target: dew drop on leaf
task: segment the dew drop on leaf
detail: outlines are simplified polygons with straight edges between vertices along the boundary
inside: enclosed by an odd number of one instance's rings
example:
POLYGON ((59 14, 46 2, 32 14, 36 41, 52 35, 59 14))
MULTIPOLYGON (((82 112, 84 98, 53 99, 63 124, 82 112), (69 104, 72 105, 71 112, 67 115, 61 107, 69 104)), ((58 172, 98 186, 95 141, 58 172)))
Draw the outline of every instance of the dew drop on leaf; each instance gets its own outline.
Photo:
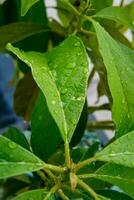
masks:
POLYGON ((8 145, 9 148, 13 149, 17 148, 17 144, 13 143, 14 142, 9 142, 8 145))

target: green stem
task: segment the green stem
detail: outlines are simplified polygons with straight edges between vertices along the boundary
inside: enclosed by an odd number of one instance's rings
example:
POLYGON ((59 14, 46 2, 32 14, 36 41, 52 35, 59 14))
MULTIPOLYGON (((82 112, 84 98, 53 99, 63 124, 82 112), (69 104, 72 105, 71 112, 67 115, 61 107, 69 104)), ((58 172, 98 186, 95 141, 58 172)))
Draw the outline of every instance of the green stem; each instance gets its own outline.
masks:
POLYGON ((44 199, 45 200, 49 200, 52 194, 53 195, 60 187, 59 183, 58 183, 53 187, 51 189, 44 199))
POLYGON ((92 162, 97 160, 95 159, 97 158, 94 157, 90 158, 81 162, 77 164, 76 163, 75 170, 77 171, 82 168, 86 165, 92 163, 92 162))
POLYGON ((72 11, 75 11, 73 12, 77 15, 80 15, 80 12, 70 3, 68 2, 70 1, 62 0, 63 2, 67 4, 72 11))
POLYGON ((49 177, 55 181, 56 183, 57 177, 48 169, 43 169, 49 177))
POLYGON ((99 200, 98 196, 97 195, 93 189, 88 185, 82 181, 83 180, 78 179, 78 185, 84 190, 90 194, 95 200, 99 200))
POLYGON ((124 0, 121 0, 120 5, 120 7, 122 7, 124 3, 124 0))
POLYGON ((77 175, 78 177, 82 179, 93 178, 97 176, 94 174, 81 174, 77 175))
POLYGON ((58 193, 63 200, 69 200, 69 199, 64 193, 61 188, 60 190, 59 188, 58 193))
POLYGON ((45 163, 44 164, 44 168, 54 171, 58 173, 63 173, 67 170, 66 169, 65 167, 61 167, 49 164, 45 163))
MULTIPOLYGON (((64 146, 65 144, 65 161, 67 168, 70 168, 71 164, 70 151, 68 140, 66 139, 64 146)), ((65 171, 64 170, 64 172, 65 172, 65 171)))
POLYGON ((48 179, 42 171, 37 171, 37 173, 43 181, 48 181, 48 179))

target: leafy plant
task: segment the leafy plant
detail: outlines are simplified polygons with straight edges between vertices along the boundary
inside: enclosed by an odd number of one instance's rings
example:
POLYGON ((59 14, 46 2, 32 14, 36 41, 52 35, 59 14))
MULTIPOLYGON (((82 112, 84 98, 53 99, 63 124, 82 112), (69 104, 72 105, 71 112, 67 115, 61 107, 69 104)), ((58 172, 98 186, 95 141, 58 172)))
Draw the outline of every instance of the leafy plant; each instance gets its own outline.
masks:
POLYGON ((8 50, 16 61, 19 69, 18 77, 19 81, 15 91, 14 105, 16 113, 27 121, 31 123, 31 133, 29 141, 18 129, 12 127, 0 137, 0 183, 3 194, 1 199, 27 200, 82 199, 86 200, 90 199, 101 200, 116 199, 125 200, 134 199, 134 100, 133 102, 134 92, 133 84, 134 78, 134 61, 133 40, 131 43, 123 34, 129 29, 133 38, 134 2, 124 7, 123 0, 118 7, 113 7, 113 1, 103 0, 99 1, 93 0, 61 0, 57 1, 57 6, 52 8, 57 10, 60 22, 55 19, 51 19, 46 15, 47 7, 42 0, 22 1, 14 0, 12 2, 8 1, 1 5, 0 50, 4 51, 8 50), (115 136, 104 149, 95 141, 92 146, 86 148, 81 145, 81 140, 86 130, 95 132, 98 129, 108 129, 115 130, 115 136), (101 106, 92 107, 87 105, 87 90, 96 72, 98 73, 100 80, 97 90, 98 94, 98 98, 103 95, 107 96, 109 103, 101 106), (88 120, 88 115, 100 110, 111 110, 113 121, 101 121, 92 122, 88 120), (91 72, 89 61, 89 57, 94 66, 91 72), (11 5, 11 11, 6 15, 11 5))

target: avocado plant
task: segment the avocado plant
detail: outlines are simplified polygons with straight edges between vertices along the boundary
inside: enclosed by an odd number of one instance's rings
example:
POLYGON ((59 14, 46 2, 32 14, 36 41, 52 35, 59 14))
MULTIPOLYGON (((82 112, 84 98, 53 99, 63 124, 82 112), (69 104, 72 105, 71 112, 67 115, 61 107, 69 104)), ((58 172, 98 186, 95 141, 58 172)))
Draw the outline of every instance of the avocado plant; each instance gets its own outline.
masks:
POLYGON ((123 0, 115 7, 112 0, 59 0, 55 1, 55 6, 48 6, 47 2, 42 0, 6 0, 0 7, 0 48, 1 52, 10 53, 15 61, 17 68, 17 84, 14 99, 14 107, 17 114, 19 116, 28 123, 30 128, 28 138, 19 130, 13 126, 0 136, 0 195, 1 200, 11 199, 16 200, 70 200, 129 200, 134 199, 134 88, 133 84, 134 78, 134 44, 133 40, 134 36, 134 1, 125 6, 123 0), (105 130, 107 129, 115 131, 115 135, 108 143, 105 147, 99 145, 95 142, 87 148, 80 144, 86 130, 90 136, 91 131, 95 133, 98 129, 105 130), (98 99, 104 95, 108 98, 108 103, 100 106, 91 106, 87 105, 87 90, 91 83, 96 72, 99 77, 99 83, 97 89, 98 99), (94 112, 101 110, 106 110, 112 112, 112 121, 98 121, 92 122, 89 118, 94 112), (49 17, 47 14, 48 9, 52 9, 56 10, 58 20, 53 16, 49 17), (124 35, 128 30, 132 37, 131 41, 124 35), (91 69, 91 62, 93 66, 91 69))

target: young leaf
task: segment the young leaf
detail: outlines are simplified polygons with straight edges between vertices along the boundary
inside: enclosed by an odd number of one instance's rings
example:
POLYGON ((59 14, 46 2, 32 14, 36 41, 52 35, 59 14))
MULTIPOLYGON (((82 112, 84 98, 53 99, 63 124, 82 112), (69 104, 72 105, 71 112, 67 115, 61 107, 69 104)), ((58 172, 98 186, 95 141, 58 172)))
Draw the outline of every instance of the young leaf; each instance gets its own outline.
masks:
POLYGON ((59 130, 57 126, 48 109, 44 95, 41 93, 40 93, 36 104, 32 114, 31 126, 32 128, 31 142, 32 148, 35 154, 41 158, 41 159, 46 160, 54 153, 56 152, 58 144, 62 141, 59 130))
POLYGON ((23 61, 29 66, 30 66, 32 70, 33 76, 35 80, 45 96, 48 108, 50 112, 58 126, 61 133, 64 141, 67 139, 70 141, 78 121, 85 101, 87 81, 88 75, 88 64, 86 52, 80 39, 75 36, 70 36, 59 46, 46 55, 42 53, 32 52, 26 52, 28 53, 23 52, 9 44, 7 48, 19 57, 23 61))
POLYGON ((93 8, 96 10, 94 11, 98 11, 106 7, 112 6, 113 0, 98 0, 100 1, 96 0, 90 0, 93 8))
POLYGON ((97 22, 93 21, 94 26, 95 28, 99 43, 100 51, 104 61, 107 70, 108 80, 109 86, 112 94, 113 100, 113 105, 112 109, 113 119, 116 125, 116 136, 118 137, 125 134, 130 131, 134 129, 134 103, 133 99, 134 93, 133 85, 132 84, 134 80, 134 51, 128 48, 120 43, 116 42, 97 22))
MULTIPOLYGON (((44 200, 46 195, 49 193, 44 189, 36 189, 38 190, 33 190, 26 192, 25 192, 14 198, 12 199, 15 200, 38 200, 36 199, 40 200, 44 200)), ((53 196, 49 197, 49 200, 55 200, 55 197, 52 195, 53 196)))
POLYGON ((33 5, 39 1, 40 0, 21 0, 21 16, 24 16, 33 5))
POLYGON ((100 152, 96 154, 96 158, 99 160, 103 161, 110 162, 122 165, 129 167, 134 167, 134 135, 134 131, 131 132, 121 137, 109 145, 101 151, 100 152))
POLYGON ((24 148, 25 148, 29 150, 30 149, 29 146, 28 142, 23 133, 19 130, 13 127, 12 127, 8 129, 9 130, 2 135, 6 137, 9 139, 18 144, 24 148))
POLYGON ((128 167, 121 166, 114 164, 106 164, 104 165, 96 171, 95 176, 95 178, 108 182, 121 188, 124 192, 128 194, 133 198, 134 198, 134 172, 132 168, 128 168, 128 167))
POLYGON ((44 167, 44 165, 42 161, 30 152, 13 142, 5 137, 0 136, 0 145, 1 149, 0 154, 0 179, 1 179, 17 175, 33 171, 36 171, 44 167))
POLYGON ((18 22, 14 23, 11 23, 7 25, 5 25, 1 27, 0 28, 0 51, 3 51, 4 50, 6 45, 9 42, 13 42, 11 43, 17 42, 30 36, 38 33, 43 32, 45 31, 44 27, 41 25, 36 24, 29 22, 18 22))
POLYGON ((133 19, 131 17, 131 12, 130 8, 132 7, 126 7, 122 8, 118 7, 109 7, 105 8, 97 13, 96 13, 95 17, 110 19, 116 21, 118 24, 119 22, 123 24, 129 28, 133 30, 134 30, 133 19))

